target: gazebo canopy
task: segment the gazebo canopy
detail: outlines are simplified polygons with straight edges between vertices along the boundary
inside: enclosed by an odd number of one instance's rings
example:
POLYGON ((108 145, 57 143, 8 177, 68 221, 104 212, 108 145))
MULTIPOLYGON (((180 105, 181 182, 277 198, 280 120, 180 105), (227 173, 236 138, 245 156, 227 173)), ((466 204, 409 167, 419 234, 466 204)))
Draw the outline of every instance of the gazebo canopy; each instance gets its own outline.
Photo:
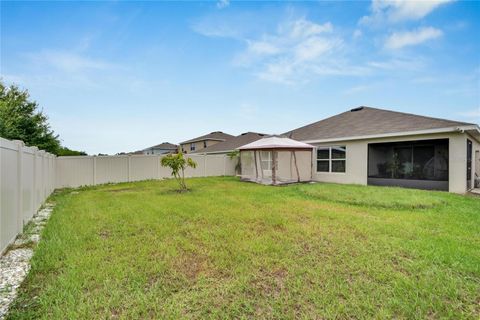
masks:
POLYGON ((314 146, 284 137, 270 136, 236 148, 240 151, 241 175, 242 180, 250 181, 259 183, 276 185, 280 184, 311 181, 313 164, 312 159, 312 154, 314 146))
POLYGON ((283 137, 272 136, 270 137, 266 137, 245 145, 238 148, 238 150, 263 150, 282 149, 286 149, 313 150, 314 146, 301 142, 289 138, 283 137))

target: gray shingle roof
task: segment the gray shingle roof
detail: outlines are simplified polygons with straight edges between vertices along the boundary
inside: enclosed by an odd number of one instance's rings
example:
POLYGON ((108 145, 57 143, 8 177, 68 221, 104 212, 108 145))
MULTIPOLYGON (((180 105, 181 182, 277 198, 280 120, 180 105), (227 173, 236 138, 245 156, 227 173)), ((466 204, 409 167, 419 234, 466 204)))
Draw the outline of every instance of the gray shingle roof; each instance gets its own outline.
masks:
POLYGON ((163 143, 147 148, 148 149, 152 149, 154 148, 159 149, 163 149, 174 150, 178 148, 178 146, 174 144, 172 144, 168 142, 163 142, 163 143))
POLYGON ((331 117, 285 133, 284 135, 296 140, 303 141, 331 139, 336 139, 346 137, 350 137, 374 135, 433 129, 443 128, 466 125, 473 125, 468 123, 428 117, 405 113, 381 109, 366 107, 360 107, 339 114, 331 117))
POLYGON ((262 138, 267 135, 263 134, 254 132, 247 132, 227 140, 197 151, 196 153, 206 153, 215 152, 213 153, 228 152, 234 150, 239 147, 244 145, 258 140, 262 138))
POLYGON ((213 140, 224 141, 234 137, 233 135, 227 134, 220 131, 217 131, 195 138, 185 141, 184 141, 179 144, 185 144, 199 141, 208 140, 213 140))

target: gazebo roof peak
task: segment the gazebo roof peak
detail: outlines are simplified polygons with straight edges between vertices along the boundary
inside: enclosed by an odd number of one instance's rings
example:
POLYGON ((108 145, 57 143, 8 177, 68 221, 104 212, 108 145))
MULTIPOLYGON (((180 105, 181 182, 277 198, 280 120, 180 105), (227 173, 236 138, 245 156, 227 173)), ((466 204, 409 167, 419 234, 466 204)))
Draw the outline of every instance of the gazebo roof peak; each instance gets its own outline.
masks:
POLYGON ((314 146, 301 142, 286 137, 278 136, 269 136, 250 143, 237 148, 239 150, 252 150, 273 149, 313 149, 314 146))

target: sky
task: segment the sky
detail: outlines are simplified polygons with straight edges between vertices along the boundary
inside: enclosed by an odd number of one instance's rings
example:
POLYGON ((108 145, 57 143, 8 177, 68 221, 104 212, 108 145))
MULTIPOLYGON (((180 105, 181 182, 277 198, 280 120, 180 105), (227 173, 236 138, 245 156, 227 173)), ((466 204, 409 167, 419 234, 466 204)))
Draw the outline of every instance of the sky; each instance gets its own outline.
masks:
POLYGON ((63 145, 92 154, 136 151, 165 141, 177 143, 215 130, 237 135, 248 131, 279 134, 362 105, 480 124, 480 1, 389 1, 381 0, 340 2, 251 2, 222 0, 207 2, 47 2, 0 2, 0 75, 2 81, 26 89, 47 115, 53 130, 60 135, 63 145))

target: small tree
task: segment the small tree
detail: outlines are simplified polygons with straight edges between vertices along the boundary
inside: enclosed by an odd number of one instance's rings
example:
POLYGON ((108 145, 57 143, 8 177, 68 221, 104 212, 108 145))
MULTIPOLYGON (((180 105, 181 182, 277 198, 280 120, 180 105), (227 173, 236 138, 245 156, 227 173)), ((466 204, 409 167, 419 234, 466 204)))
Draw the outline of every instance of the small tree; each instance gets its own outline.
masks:
POLYGON ((161 160, 161 165, 164 167, 168 167, 172 170, 172 174, 180 185, 180 191, 183 192, 188 190, 185 181, 184 172, 187 167, 197 168, 197 163, 190 158, 185 158, 182 152, 175 154, 171 154, 164 156, 161 160))

